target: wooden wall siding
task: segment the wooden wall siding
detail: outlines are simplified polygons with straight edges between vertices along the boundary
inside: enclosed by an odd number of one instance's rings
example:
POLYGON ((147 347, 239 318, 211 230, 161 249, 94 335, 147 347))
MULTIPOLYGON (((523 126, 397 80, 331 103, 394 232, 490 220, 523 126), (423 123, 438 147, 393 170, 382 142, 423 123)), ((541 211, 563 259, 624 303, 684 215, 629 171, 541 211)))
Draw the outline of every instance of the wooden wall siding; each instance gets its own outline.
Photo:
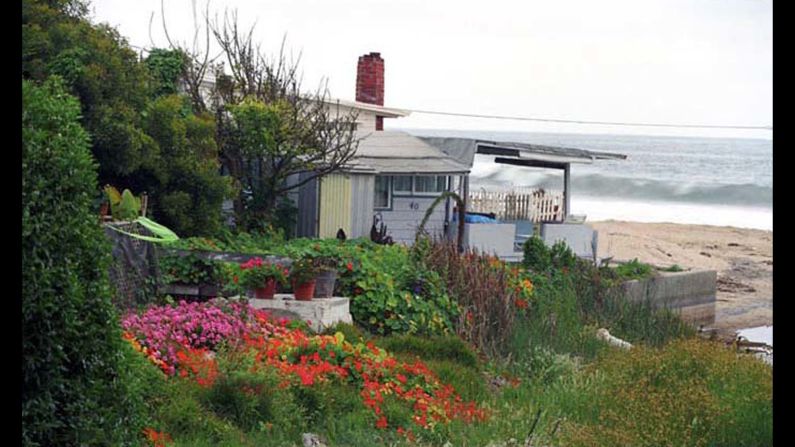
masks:
POLYGON ((495 213, 498 219, 505 220, 527 220, 535 223, 542 222, 563 221, 563 193, 558 191, 545 191, 543 194, 538 190, 495 191, 474 190, 469 192, 467 211, 486 213, 495 213))
MULTIPOLYGON (((298 197, 298 209, 296 237, 316 237, 318 229, 317 222, 318 224, 318 183, 315 178, 299 188, 298 197)), ((301 174, 301 179, 304 179, 310 175, 309 173, 301 174)))
MULTIPOLYGON (((379 211, 383 217, 384 222, 387 226, 388 234, 391 235, 394 241, 410 245, 414 242, 417 229, 424 216, 425 212, 436 197, 393 197, 393 203, 392 210, 386 211, 379 211), (412 203, 415 204, 417 209, 412 209, 412 203)), ((426 225, 426 230, 432 235, 441 235, 443 231, 444 227, 445 208, 444 203, 440 203, 434 210, 431 217, 426 225)))
POLYGON ((345 174, 331 174, 322 178, 320 184, 320 209, 318 233, 318 237, 323 238, 334 238, 341 227, 347 234, 351 234, 351 180, 349 175, 345 174))
POLYGON ((348 238, 369 237, 371 227, 372 227, 374 203, 374 193, 375 187, 374 183, 375 175, 360 174, 356 175, 352 174, 350 177, 351 181, 351 220, 350 233, 346 233, 348 238))

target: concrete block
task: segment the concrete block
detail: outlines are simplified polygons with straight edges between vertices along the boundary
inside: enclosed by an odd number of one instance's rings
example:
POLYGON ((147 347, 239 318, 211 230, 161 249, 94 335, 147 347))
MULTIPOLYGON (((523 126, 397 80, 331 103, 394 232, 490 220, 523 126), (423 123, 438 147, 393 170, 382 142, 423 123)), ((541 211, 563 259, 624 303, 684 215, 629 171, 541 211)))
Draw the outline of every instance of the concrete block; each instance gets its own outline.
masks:
POLYGON ((489 223, 473 224, 467 223, 465 226, 465 235, 468 246, 484 253, 500 256, 510 256, 514 254, 514 243, 516 231, 516 225, 512 223, 489 223))
POLYGON ((633 301, 639 301, 648 300, 656 306, 666 307, 679 313, 683 319, 697 325, 712 325, 715 320, 715 311, 717 276, 717 271, 692 271, 688 272, 659 272, 657 276, 648 279, 627 281, 623 284, 626 298, 633 301))
POLYGON ((584 224, 564 223, 545 223, 541 225, 540 236, 547 246, 551 246, 558 241, 564 241, 574 254, 580 257, 590 259, 594 259, 594 253, 596 252, 597 232, 589 226, 584 224))
POLYGON ((303 320, 307 322, 312 329, 318 332, 337 323, 353 323, 349 308, 350 299, 346 297, 316 298, 309 301, 296 301, 293 294, 276 294, 272 300, 258 299, 253 298, 248 301, 254 308, 266 310, 285 310, 296 314, 303 320))

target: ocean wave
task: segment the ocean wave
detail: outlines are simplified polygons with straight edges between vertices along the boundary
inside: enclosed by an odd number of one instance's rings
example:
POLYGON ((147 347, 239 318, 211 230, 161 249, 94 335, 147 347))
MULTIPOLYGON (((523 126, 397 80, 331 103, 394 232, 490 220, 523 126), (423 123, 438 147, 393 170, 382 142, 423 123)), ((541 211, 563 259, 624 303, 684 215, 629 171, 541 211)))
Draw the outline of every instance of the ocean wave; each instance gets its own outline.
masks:
MULTIPOLYGON (((576 196, 603 197, 628 200, 643 200, 750 206, 772 207, 772 187, 754 184, 714 184, 694 182, 664 181, 653 179, 645 179, 594 174, 581 174, 572 177, 572 194, 576 196)), ((509 186, 536 187, 558 190, 562 188, 562 175, 554 175, 534 172, 502 170, 484 170, 472 173, 472 186, 476 188, 494 186, 504 187, 509 186)))

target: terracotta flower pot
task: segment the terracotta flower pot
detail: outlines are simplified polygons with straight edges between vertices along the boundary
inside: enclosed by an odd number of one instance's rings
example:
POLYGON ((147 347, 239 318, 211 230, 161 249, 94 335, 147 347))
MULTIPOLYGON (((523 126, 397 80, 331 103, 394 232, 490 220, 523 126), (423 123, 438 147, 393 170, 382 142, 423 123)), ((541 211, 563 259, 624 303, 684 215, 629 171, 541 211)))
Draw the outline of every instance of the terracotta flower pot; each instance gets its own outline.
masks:
POLYGON ((313 297, 316 283, 315 278, 304 283, 300 284, 293 283, 293 288, 295 299, 305 301, 311 301, 313 297))
POLYGON ((266 283, 264 287, 254 289, 255 298, 260 299, 273 299, 276 289, 276 281, 273 279, 269 279, 266 283))

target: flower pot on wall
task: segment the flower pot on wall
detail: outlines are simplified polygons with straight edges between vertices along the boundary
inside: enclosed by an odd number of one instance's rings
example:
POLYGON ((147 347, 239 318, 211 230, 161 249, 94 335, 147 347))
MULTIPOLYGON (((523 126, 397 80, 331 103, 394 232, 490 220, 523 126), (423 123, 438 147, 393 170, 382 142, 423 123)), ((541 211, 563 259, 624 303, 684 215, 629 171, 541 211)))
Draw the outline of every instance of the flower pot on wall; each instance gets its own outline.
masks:
POLYGON ((308 281, 300 284, 293 283, 293 288, 295 299, 305 301, 311 301, 315 291, 316 281, 313 279, 308 281))
POLYGON ((255 298, 260 299, 273 299, 276 289, 276 281, 273 279, 269 279, 266 283, 264 287, 256 288, 254 290, 254 294, 255 298))
POLYGON ((329 298, 333 296, 337 275, 337 270, 323 270, 315 277, 316 283, 314 293, 314 298, 329 298))

